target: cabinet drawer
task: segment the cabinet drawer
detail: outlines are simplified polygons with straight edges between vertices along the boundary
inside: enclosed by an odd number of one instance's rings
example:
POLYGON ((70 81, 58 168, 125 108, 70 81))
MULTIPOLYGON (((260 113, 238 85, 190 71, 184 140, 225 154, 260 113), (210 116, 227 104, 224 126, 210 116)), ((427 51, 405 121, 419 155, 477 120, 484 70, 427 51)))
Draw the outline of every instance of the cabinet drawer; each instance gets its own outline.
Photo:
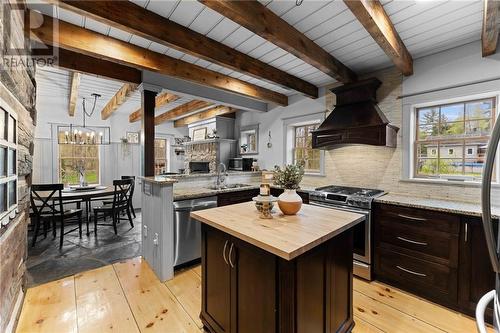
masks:
POLYGON ((380 224, 391 225, 400 225, 417 227, 424 232, 430 232, 439 231, 457 235, 459 233, 460 225, 460 217, 452 214, 420 209, 382 204, 384 205, 377 205, 376 214, 380 224))
POLYGON ((240 203, 251 201, 253 197, 258 195, 260 190, 256 189, 251 189, 253 190, 248 190, 238 191, 223 193, 218 194, 218 199, 217 199, 219 208, 221 206, 222 206, 240 203))
POLYGON ((377 249, 375 268, 377 278, 390 283, 405 290, 411 291, 420 296, 426 297, 447 304, 456 303, 457 299, 457 270, 448 266, 420 259, 390 250, 382 246, 377 249))
POLYGON ((437 262, 457 268, 458 260, 458 235, 437 231, 430 232, 425 228, 420 228, 417 226, 409 226, 398 223, 394 223, 390 225, 382 222, 378 233, 380 241, 386 243, 394 245, 411 251, 413 256, 423 259, 437 262))

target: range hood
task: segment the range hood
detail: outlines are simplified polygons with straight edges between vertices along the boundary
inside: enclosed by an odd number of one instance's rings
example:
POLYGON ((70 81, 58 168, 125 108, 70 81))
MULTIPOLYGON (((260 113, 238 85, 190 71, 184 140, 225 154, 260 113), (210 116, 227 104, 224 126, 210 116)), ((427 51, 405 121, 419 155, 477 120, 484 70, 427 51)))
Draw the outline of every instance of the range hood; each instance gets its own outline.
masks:
POLYGON ((347 84, 330 89, 336 96, 336 104, 334 109, 321 125, 312 134, 312 147, 322 149, 332 149, 341 144, 363 144, 392 147, 396 147, 398 127, 391 125, 385 116, 378 107, 376 97, 376 92, 381 84, 379 80, 375 78, 365 80, 347 84))

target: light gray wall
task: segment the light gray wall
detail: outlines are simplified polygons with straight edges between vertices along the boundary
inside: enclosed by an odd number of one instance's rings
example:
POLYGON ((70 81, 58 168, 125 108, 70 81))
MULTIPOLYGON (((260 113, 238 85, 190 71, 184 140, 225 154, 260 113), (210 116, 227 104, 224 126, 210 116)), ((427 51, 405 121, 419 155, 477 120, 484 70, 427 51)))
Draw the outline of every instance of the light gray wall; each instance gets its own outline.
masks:
MULTIPOLYGON (((398 134, 398 145, 397 149, 364 145, 344 145, 325 153, 325 176, 305 176, 303 182, 309 185, 318 186, 330 184, 379 188, 385 191, 419 196, 476 202, 480 201, 479 186, 469 185, 447 185, 410 182, 404 180, 403 168, 407 149, 402 143, 409 133, 407 118, 410 111, 407 105, 414 102, 416 97, 399 99, 403 92, 407 94, 432 89, 440 88, 454 84, 481 80, 500 76, 500 54, 486 59, 481 57, 479 43, 474 43, 419 59, 414 60, 414 75, 404 78, 396 69, 391 68, 365 75, 364 77, 377 76, 383 83, 378 92, 379 106, 391 123, 401 128, 398 134)), ((236 127, 256 124, 260 124, 259 161, 261 167, 269 169, 275 164, 283 164, 283 128, 284 118, 291 116, 304 115, 324 110, 331 105, 332 96, 327 94, 315 100, 294 96, 287 108, 277 108, 266 113, 239 113, 236 119, 236 127), (272 148, 266 148, 268 130, 272 131, 272 148)), ((425 98, 438 100, 445 94, 456 96, 465 96, 473 92, 500 88, 500 80, 484 85, 471 85, 451 91, 427 94, 425 98)), ((500 191, 497 187, 492 196, 500 198, 500 191)))
MULTIPOLYGON (((82 124, 82 117, 81 112, 74 117, 69 117, 67 110, 67 99, 60 96, 47 97, 42 95, 37 101, 38 108, 37 125, 35 132, 33 166, 33 183, 49 183, 58 182, 58 143, 52 139, 55 135, 57 124, 66 124, 73 123, 82 124)), ((122 144, 120 139, 126 136, 126 132, 136 132, 140 131, 141 122, 129 123, 128 118, 129 113, 119 109, 107 120, 100 119, 100 110, 96 110, 93 116, 87 120, 87 125, 111 126, 111 145, 100 145, 100 170, 101 184, 112 184, 113 179, 117 179, 124 175, 140 176, 140 146, 132 144, 126 145, 122 144)), ((188 133, 187 127, 173 128, 173 122, 167 122, 155 127, 157 137, 167 138, 171 140, 175 137, 182 137, 188 133)), ((136 191, 134 199, 135 207, 140 208, 140 191, 136 191)))

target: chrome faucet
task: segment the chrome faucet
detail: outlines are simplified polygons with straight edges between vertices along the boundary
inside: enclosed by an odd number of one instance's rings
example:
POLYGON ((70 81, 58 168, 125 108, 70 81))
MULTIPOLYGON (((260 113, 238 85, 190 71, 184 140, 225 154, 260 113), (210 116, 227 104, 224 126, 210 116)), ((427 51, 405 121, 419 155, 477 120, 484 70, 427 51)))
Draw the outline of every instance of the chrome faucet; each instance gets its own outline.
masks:
POLYGON ((217 170, 217 176, 216 185, 218 188, 223 187, 225 182, 226 178, 225 176, 227 175, 226 173, 227 169, 225 164, 221 162, 218 167, 217 170), (221 171, 221 166, 223 170, 224 171, 221 171), (222 173, 222 176, 221 174, 222 173))

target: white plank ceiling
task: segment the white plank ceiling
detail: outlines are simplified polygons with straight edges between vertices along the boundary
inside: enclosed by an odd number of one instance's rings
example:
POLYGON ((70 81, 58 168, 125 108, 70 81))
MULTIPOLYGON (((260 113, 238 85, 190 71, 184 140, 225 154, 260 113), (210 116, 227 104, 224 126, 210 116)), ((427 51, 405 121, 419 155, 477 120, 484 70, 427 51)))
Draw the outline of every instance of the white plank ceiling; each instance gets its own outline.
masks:
MULTIPOLYGON (((295 0, 259 0, 267 7, 357 73, 365 73, 393 65, 390 60, 348 9, 342 1, 324 1, 304 0, 300 6, 296 6, 295 0)), ((483 9, 481 0, 444 1, 440 0, 427 1, 423 0, 381 0, 384 7, 395 27, 414 59, 468 43, 480 39, 483 9)), ((335 80, 298 58, 198 2, 193 0, 131 0, 136 4, 260 60, 318 86, 334 83, 335 80)), ((60 8, 54 8, 47 14, 91 30, 176 58, 288 95, 296 94, 295 91, 231 70, 140 37, 128 33, 60 8)), ((115 82, 109 89, 118 89, 115 82)), ((131 102, 137 102, 138 98, 133 98, 131 102)))

